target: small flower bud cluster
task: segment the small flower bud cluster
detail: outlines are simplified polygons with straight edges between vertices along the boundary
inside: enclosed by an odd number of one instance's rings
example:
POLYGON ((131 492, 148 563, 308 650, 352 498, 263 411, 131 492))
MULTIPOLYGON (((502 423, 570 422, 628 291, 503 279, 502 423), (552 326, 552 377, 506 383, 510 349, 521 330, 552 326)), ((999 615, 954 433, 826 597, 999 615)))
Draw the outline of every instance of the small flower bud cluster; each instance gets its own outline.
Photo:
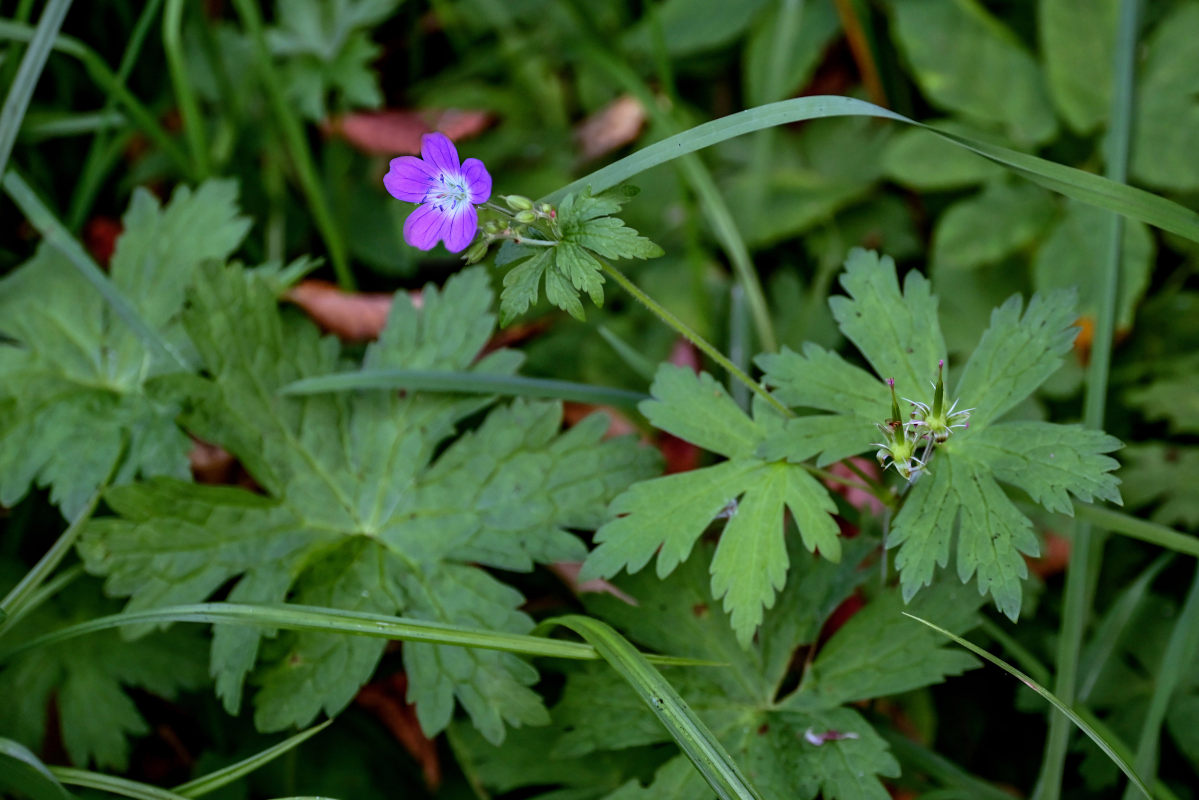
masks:
POLYGON ((933 383, 934 397, 932 405, 904 398, 912 407, 909 420, 905 422, 901 420, 896 396, 894 378, 887 380, 892 396, 891 418, 877 426, 884 435, 884 442, 874 444, 880 448, 876 454, 882 469, 892 466, 907 480, 913 480, 926 470, 934 448, 945 443, 956 430, 967 430, 972 409, 957 410, 957 399, 947 408, 945 407, 943 374, 944 360, 938 362, 938 379, 933 383), (922 443, 923 449, 918 458, 916 452, 922 443))
POLYGON ((488 207, 505 215, 508 219, 494 219, 484 222, 481 227, 482 237, 465 253, 464 260, 469 264, 477 263, 485 256, 491 244, 498 240, 510 240, 517 244, 535 244, 541 246, 553 246, 562 238, 557 223, 556 209, 548 203, 535 204, 531 199, 518 195, 501 196, 507 208, 492 204, 488 207), (550 238, 546 239, 543 230, 548 231, 550 238))

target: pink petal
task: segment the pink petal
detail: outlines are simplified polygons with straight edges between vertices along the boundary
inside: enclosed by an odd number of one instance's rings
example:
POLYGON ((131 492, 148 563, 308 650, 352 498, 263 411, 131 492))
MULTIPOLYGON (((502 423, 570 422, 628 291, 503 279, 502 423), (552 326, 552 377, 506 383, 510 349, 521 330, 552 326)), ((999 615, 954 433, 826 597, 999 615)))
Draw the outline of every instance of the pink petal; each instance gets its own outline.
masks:
POLYGON ((448 220, 446 215, 430 204, 426 204, 418 207, 405 221, 403 232, 405 241, 410 245, 424 251, 432 249, 443 236, 448 220))
POLYGON ((439 132, 422 135, 422 145, 421 150, 424 160, 439 170, 455 174, 461 171, 457 150, 449 138, 439 132))
POLYGON ((384 176, 384 183, 387 190, 393 197, 402 201, 419 203, 423 202, 438 173, 435 169, 419 159, 412 156, 403 156, 391 160, 388 173, 384 176))
POLYGON ((486 202, 490 197, 492 186, 492 180, 482 161, 476 158, 468 158, 462 165, 462 174, 466 180, 470 195, 471 202, 477 205, 486 202))
POLYGON ((478 227, 477 213, 473 205, 466 204, 448 215, 448 224, 443 230, 446 247, 451 252, 460 252, 468 246, 476 234, 478 227))

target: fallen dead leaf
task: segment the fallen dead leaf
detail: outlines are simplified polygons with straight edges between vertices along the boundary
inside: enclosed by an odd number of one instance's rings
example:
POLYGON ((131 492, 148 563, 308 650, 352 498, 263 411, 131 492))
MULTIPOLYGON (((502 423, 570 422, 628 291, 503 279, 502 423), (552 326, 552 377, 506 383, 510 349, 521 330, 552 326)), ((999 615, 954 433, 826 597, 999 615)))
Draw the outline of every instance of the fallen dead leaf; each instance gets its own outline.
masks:
POLYGON ((445 109, 441 110, 389 110, 373 112, 359 112, 329 119, 321 126, 326 135, 341 137, 362 152, 373 155, 419 154, 422 134, 439 131, 455 141, 479 135, 491 122, 494 117, 487 111, 445 109))
POLYGON ((635 97, 626 94, 619 97, 600 110, 587 117, 574 132, 580 148, 583 159, 588 160, 596 158, 631 143, 637 139, 645 124, 647 117, 645 108, 635 97))
MULTIPOLYGON (((299 306, 325 331, 336 335, 344 341, 367 341, 377 338, 385 326, 392 303, 392 295, 385 293, 363 293, 345 292, 330 282, 318 280, 304 280, 287 292, 287 299, 299 306)), ((421 297, 419 292, 411 292, 410 296, 414 305, 419 308, 421 297)))
POLYGON ((1044 579, 1048 578, 1064 571, 1069 563, 1071 550, 1071 540, 1053 531, 1046 531, 1044 538, 1045 546, 1041 556, 1034 558, 1026 558, 1030 571, 1044 579))
POLYGON ((579 583, 578 578, 583 562, 557 562, 549 565, 549 570, 563 581, 575 596, 584 593, 605 593, 613 595, 624 602, 634 606, 639 605, 636 599, 621 590, 606 580, 602 579, 593 579, 579 583))

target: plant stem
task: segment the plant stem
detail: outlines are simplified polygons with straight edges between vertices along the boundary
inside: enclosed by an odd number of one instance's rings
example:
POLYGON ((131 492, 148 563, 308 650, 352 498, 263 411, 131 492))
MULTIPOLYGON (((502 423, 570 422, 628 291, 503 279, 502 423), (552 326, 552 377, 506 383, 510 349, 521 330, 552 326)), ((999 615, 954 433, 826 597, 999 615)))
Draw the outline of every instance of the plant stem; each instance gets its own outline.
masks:
MULTIPOLYGON (((1071 558, 1067 570, 1062 620, 1056 656, 1055 694, 1067 705, 1074 705, 1076 698, 1079 659, 1092 597, 1092 579, 1098 572, 1102 557, 1102 539, 1094 534, 1089 522, 1081 521, 1075 525, 1071 558)), ((1140 0, 1122 0, 1115 34, 1116 44, 1109 133, 1107 139, 1106 178, 1122 183, 1126 182, 1131 142, 1135 63, 1140 13, 1140 0)), ((1111 214, 1109 224, 1106 259, 1098 279, 1101 290, 1085 399, 1084 423, 1088 428, 1103 429, 1116 305, 1121 264, 1124 222, 1122 216, 1111 214)), ((1034 797, 1038 800, 1058 800, 1072 726, 1062 715, 1052 714, 1050 720, 1044 758, 1034 797)))
POLYGON ((733 377, 742 383, 777 410, 785 418, 795 417, 794 413, 738 367, 718 350, 671 312, 656 301, 638 287, 619 270, 603 259, 599 259, 605 272, 624 289, 670 327, 680 334, 727 371, 733 377))
POLYGON ((329 208, 305 136, 301 122, 285 95, 280 78, 276 71, 267 45, 261 16, 255 0, 233 0, 233 5, 254 47, 259 70, 274 120, 278 125, 315 223, 325 243, 339 285, 343 290, 355 290, 355 283, 349 264, 346 246, 329 208))

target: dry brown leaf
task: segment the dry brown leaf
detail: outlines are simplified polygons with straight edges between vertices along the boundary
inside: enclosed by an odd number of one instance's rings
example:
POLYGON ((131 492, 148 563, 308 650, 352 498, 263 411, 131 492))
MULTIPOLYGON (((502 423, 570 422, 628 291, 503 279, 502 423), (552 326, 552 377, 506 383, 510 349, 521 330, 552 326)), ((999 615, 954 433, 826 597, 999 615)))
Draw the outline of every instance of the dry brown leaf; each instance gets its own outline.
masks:
POLYGON ((584 593, 605 593, 613 595, 624 602, 634 606, 639 605, 636 599, 621 590, 606 580, 602 579, 593 579, 579 583, 578 576, 582 567, 582 562, 557 562, 549 565, 549 570, 562 580, 575 596, 584 593))
POLYGON ((622 95, 603 108, 589 116, 580 124, 575 133, 584 160, 596 158, 631 143, 636 140, 644 126, 647 116, 644 106, 632 95, 622 95))
POLYGON ((359 112, 329 119, 322 126, 327 135, 339 136, 364 153, 388 156, 419 153, 422 134, 439 131, 455 141, 476 136, 492 122, 492 115, 485 111, 446 109, 442 110, 389 110, 373 112, 359 112))
POLYGON ((421 766, 425 783, 428 788, 435 790, 439 788, 442 777, 436 744, 423 733, 416 715, 415 707, 406 701, 407 681, 406 675, 399 673, 368 684, 361 689, 355 699, 355 703, 377 718, 413 757, 421 766))
MULTIPOLYGON (((346 341, 367 341, 377 338, 385 326, 392 302, 392 295, 385 293, 363 293, 345 292, 330 282, 318 280, 304 280, 287 292, 287 299, 299 306, 324 330, 346 341)), ((414 306, 420 307, 420 292, 410 293, 414 306)))

